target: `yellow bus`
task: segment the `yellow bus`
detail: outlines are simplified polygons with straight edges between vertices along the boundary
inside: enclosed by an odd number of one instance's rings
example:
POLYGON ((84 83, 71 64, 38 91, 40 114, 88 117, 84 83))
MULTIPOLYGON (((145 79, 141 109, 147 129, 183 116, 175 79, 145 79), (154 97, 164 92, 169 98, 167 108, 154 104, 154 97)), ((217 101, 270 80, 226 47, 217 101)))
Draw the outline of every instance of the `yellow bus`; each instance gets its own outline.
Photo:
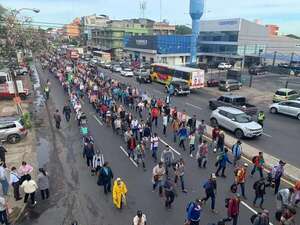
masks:
POLYGON ((173 80, 178 80, 178 79, 187 81, 188 85, 189 85, 190 89, 195 89, 204 87, 204 70, 181 66, 172 66, 165 64, 158 64, 156 63, 151 65, 151 72, 150 76, 152 81, 161 83, 167 85, 173 80))

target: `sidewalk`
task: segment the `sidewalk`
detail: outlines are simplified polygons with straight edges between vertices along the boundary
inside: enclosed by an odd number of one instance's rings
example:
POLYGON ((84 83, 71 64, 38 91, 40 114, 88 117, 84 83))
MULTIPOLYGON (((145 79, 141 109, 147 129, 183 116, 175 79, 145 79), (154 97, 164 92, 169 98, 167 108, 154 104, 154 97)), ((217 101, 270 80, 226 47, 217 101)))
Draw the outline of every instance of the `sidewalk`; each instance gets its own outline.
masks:
MULTIPOLYGON (((6 161, 7 169, 10 170, 14 166, 18 169, 22 161, 25 161, 34 167, 33 179, 35 180, 37 168, 36 154, 36 150, 35 146, 36 140, 35 129, 30 129, 26 137, 16 144, 10 144, 4 143, 4 147, 5 147, 7 151, 6 156, 6 161)), ((10 208, 12 208, 12 212, 9 217, 10 217, 10 221, 13 225, 16 222, 24 210, 26 206, 22 200, 16 202, 13 195, 13 189, 11 185, 9 186, 8 203, 10 208)), ((17 115, 16 108, 13 101, 6 100, 8 101, 1 101, 0 112, 0 116, 13 116, 17 115)), ((29 111, 31 105, 30 101, 22 103, 23 111, 29 111)), ((20 188, 21 197, 24 197, 24 194, 20 188)), ((8 173, 8 182, 9 180, 9 171, 8 173)))

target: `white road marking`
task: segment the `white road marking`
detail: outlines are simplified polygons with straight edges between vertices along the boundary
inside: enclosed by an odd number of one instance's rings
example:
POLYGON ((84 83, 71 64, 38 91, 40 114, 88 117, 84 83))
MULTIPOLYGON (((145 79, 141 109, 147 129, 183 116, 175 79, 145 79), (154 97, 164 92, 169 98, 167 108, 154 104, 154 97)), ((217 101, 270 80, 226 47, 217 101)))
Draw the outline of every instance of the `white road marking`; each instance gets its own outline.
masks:
POLYGON ((262 135, 266 136, 270 138, 272 138, 272 136, 263 132, 262 135))
POLYGON ((179 152, 169 145, 169 144, 159 137, 159 140, 164 144, 169 146, 171 150, 177 154, 177 155, 181 156, 181 153, 179 152))
MULTIPOLYGON (((120 146, 120 148, 124 154, 128 157, 128 154, 122 146, 120 146)), ((132 163, 133 163, 135 167, 138 167, 137 163, 130 157, 131 158, 129 158, 132 163)))
POLYGON ((184 103, 189 106, 190 106, 199 110, 202 110, 202 108, 200 107, 187 102, 188 103, 184 103))
MULTIPOLYGON (((258 212, 248 205, 246 202, 242 201, 241 200, 242 205, 243 205, 251 211, 252 213, 257 214, 258 212)), ((269 225, 273 225, 273 223, 269 222, 269 225)))
POLYGON ((103 125, 103 123, 98 119, 96 115, 94 115, 93 117, 102 127, 103 125))

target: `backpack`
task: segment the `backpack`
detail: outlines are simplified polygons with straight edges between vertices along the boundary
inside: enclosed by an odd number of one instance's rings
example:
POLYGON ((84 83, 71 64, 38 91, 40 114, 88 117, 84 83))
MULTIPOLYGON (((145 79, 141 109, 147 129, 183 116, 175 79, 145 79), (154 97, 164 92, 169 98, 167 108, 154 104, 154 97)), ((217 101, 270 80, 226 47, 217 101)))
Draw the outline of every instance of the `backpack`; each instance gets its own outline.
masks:
POLYGON ((186 212, 188 212, 191 206, 194 206, 194 202, 189 202, 186 207, 186 212))
POLYGON ((257 159, 258 156, 254 156, 252 159, 252 163, 255 163, 257 159))
POLYGON ((230 189, 232 193, 236 193, 238 188, 237 184, 235 183, 231 185, 230 189))
POLYGON ((230 198, 226 198, 225 201, 225 207, 228 208, 229 204, 230 198))
POLYGON ((257 190, 258 186, 258 182, 260 181, 256 181, 253 185, 253 189, 256 190, 257 190))
MULTIPOLYGON (((260 213, 258 213, 253 215, 250 217, 251 224, 252 223, 253 224, 256 218, 259 217, 259 220, 262 220, 260 218, 260 213)), ((260 225, 260 221, 259 222, 260 225)))

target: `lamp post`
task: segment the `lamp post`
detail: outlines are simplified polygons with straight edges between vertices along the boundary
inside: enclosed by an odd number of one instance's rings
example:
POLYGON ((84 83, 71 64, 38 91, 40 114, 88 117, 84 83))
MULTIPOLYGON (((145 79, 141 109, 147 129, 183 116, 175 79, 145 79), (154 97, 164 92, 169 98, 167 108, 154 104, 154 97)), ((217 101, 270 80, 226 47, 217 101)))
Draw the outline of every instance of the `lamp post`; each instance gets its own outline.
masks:
POLYGON ((16 65, 17 62, 15 60, 13 56, 15 52, 16 44, 18 33, 15 28, 16 28, 17 19, 16 19, 18 14, 22 11, 26 11, 25 10, 34 12, 35 13, 39 13, 40 11, 39 9, 31 8, 23 8, 16 10, 12 10, 10 15, 7 18, 7 29, 8 27, 7 36, 7 44, 9 55, 10 62, 9 69, 14 86, 14 93, 15 95, 14 100, 17 106, 17 110, 19 114, 22 114, 21 100, 20 99, 19 92, 15 75, 15 71, 14 69, 16 65))

